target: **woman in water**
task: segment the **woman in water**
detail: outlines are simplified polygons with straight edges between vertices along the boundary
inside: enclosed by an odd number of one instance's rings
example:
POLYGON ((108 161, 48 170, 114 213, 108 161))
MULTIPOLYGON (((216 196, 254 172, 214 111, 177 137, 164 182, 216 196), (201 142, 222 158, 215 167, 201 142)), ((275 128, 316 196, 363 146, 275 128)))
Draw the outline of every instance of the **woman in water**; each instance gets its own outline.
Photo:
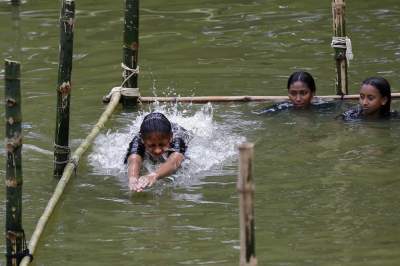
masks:
POLYGON ((316 91, 316 87, 315 82, 311 74, 307 72, 303 71, 299 71, 291 74, 291 75, 288 79, 287 83, 288 95, 289 101, 285 101, 272 106, 257 112, 259 114, 274 113, 278 111, 289 109, 307 109, 312 105, 312 101, 316 91))
POLYGON ((180 166, 184 159, 184 155, 187 148, 188 132, 177 124, 173 124, 161 113, 154 112, 145 116, 140 128, 139 134, 135 136, 129 145, 125 160, 128 165, 128 180, 130 190, 137 192, 143 191, 146 187, 150 187, 157 181, 174 173, 180 166), (153 162, 161 162, 158 168, 153 172, 140 176, 140 171, 144 160, 149 160, 153 162))
POLYGON ((344 112, 341 116, 344 120, 365 119, 372 119, 389 118, 397 115, 397 112, 391 112, 390 108, 391 102, 391 90, 389 82, 385 79, 381 77, 370 77, 363 81, 360 88, 359 105, 344 112))

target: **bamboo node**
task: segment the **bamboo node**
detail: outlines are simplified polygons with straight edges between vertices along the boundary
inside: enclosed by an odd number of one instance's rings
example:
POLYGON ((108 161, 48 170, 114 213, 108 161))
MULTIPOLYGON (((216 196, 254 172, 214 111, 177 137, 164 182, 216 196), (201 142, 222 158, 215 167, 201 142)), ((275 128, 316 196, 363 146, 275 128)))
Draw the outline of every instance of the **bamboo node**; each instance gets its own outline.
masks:
POLYGON ((247 102, 251 101, 251 97, 249 96, 244 96, 243 100, 247 102))
POLYGON ((237 186, 237 190, 239 193, 246 194, 254 193, 255 189, 254 185, 251 185, 253 186, 243 188, 242 186, 238 184, 237 186))
POLYGON ((69 154, 70 152, 70 148, 69 146, 65 146, 59 145, 55 143, 54 144, 55 153, 60 154, 69 154))
POLYGON ((18 183, 16 179, 14 178, 12 179, 8 179, 5 181, 6 187, 14 188, 18 187, 18 183))
MULTIPOLYGON (((73 164, 74 168, 75 172, 78 166, 79 160, 77 157, 76 157, 71 157, 69 161, 69 163, 73 164)), ((76 175, 76 172, 75 173, 76 175)))
POLYGON ((12 98, 7 98, 6 100, 6 104, 8 107, 12 107, 16 105, 16 100, 12 98))
POLYGON ((6 238, 13 242, 16 241, 18 234, 18 233, 14 231, 8 230, 7 233, 6 237, 8 237, 6 238))
POLYGON ((20 136, 19 136, 12 138, 8 138, 7 141, 6 145, 7 151, 12 153, 17 148, 21 146, 22 146, 22 137, 20 136))
POLYGON ((339 9, 339 8, 342 9, 346 6, 346 3, 344 2, 334 2, 332 5, 333 7, 339 9))
POLYGON ((131 50, 136 51, 138 50, 139 46, 140 45, 136 42, 133 42, 130 46, 131 50))
POLYGON ((14 120, 13 117, 9 117, 7 121, 10 125, 13 125, 14 124, 14 120))
POLYGON ((337 3, 339 2, 336 2, 332 3, 332 8, 333 8, 336 15, 341 17, 344 12, 345 7, 345 3, 343 2, 337 3))
POLYGON ((65 82, 63 82, 60 86, 58 90, 62 95, 64 97, 70 94, 71 90, 71 86, 69 81, 65 82))
POLYGON ((24 257, 29 257, 31 263, 33 260, 33 256, 27 246, 27 244, 24 230, 18 231, 14 231, 8 230, 7 233, 6 237, 15 245, 17 244, 18 239, 20 239, 22 243, 22 249, 17 251, 13 250, 11 254, 6 254, 6 257, 10 259, 16 259, 20 262, 24 257))
MULTIPOLYGON (((242 143, 238 146, 239 150, 244 150, 251 149, 255 146, 254 145, 253 143, 242 143)), ((247 97, 249 96, 244 96, 247 97)))

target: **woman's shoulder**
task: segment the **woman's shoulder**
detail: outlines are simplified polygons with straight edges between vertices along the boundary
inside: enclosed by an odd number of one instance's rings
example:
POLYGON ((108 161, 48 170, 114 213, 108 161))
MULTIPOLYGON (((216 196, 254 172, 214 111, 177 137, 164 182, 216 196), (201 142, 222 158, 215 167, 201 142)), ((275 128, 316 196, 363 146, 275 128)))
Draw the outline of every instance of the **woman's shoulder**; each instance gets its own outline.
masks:
POLYGON ((285 110, 289 109, 293 107, 293 104, 289 101, 283 101, 285 102, 276 103, 271 106, 265 108, 258 111, 253 112, 260 115, 263 114, 271 114, 279 112, 283 110, 285 110))
POLYGON ((178 124, 176 123, 171 123, 173 136, 173 140, 180 139, 182 139, 186 144, 192 139, 193 135, 191 131, 186 129, 178 124))
POLYGON ((398 111, 396 110, 392 110, 391 112, 390 110, 389 118, 398 119, 400 119, 400 115, 398 111))

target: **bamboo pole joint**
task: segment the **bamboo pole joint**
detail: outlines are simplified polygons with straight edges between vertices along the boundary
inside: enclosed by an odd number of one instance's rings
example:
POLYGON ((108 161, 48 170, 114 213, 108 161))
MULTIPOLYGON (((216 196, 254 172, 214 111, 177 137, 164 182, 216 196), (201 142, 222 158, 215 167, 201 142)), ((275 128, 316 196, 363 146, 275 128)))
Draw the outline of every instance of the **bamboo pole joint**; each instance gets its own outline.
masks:
POLYGON ((14 243, 19 239, 22 239, 22 250, 18 252, 13 252, 10 254, 6 254, 7 260, 16 262, 16 264, 11 264, 14 265, 18 265, 18 264, 22 259, 26 257, 30 259, 29 260, 31 263, 33 260, 33 256, 30 252, 27 246, 27 243, 24 230, 16 231, 14 231, 8 230, 6 234, 6 238, 10 241, 14 243))

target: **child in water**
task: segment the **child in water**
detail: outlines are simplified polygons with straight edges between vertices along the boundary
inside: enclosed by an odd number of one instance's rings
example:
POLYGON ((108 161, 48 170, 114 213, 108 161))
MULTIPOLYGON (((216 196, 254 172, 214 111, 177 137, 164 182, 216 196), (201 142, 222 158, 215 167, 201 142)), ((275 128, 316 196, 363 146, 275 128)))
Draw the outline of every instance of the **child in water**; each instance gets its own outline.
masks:
POLYGON ((390 118, 397 115, 397 112, 391 112, 390 108, 391 102, 391 90, 389 82, 385 79, 381 77, 370 77, 363 81, 360 90, 359 105, 356 107, 348 110, 341 115, 343 120, 368 119, 390 118))
POLYGON ((161 113, 154 112, 145 116, 140 128, 139 134, 135 136, 129 145, 125 160, 128 165, 128 179, 130 191, 141 192, 146 188, 151 186, 157 181, 174 173, 180 166, 184 159, 184 155, 187 148, 188 136, 188 132, 177 124, 173 124, 161 113), (140 176, 140 171, 144 160, 150 160, 153 162, 161 162, 157 170, 146 175, 140 176))
POLYGON ((289 78, 287 83, 288 95, 289 101, 285 101, 281 103, 276 104, 259 112, 259 114, 274 113, 281 110, 290 109, 306 109, 315 104, 313 100, 316 90, 315 82, 311 74, 307 72, 303 71, 299 71, 291 74, 289 78))

